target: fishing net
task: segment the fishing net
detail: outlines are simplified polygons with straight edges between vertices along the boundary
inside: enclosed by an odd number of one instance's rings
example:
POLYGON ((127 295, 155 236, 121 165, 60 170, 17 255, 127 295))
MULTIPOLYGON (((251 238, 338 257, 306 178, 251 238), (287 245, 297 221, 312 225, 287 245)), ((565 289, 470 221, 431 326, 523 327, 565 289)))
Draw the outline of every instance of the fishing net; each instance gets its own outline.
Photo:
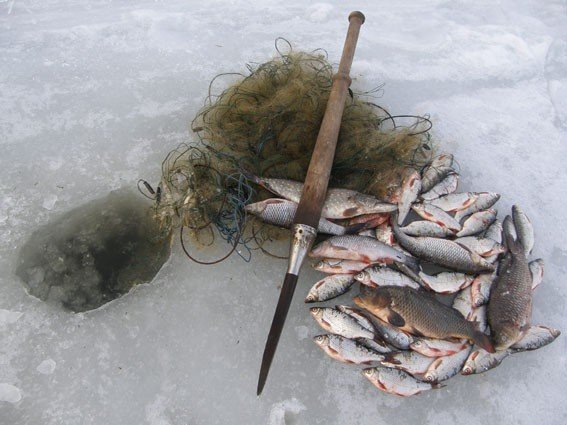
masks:
MULTIPOLYGON (((143 181, 155 201, 155 216, 161 225, 169 231, 179 227, 189 232, 194 240, 201 244, 213 243, 215 232, 231 244, 232 249, 248 260, 252 249, 262 249, 266 241, 280 237, 273 226, 256 223, 248 226, 254 218, 246 217, 243 206, 270 196, 251 184, 245 173, 266 177, 304 180, 331 89, 333 70, 324 51, 295 52, 285 40, 277 39, 276 43, 277 57, 264 63, 247 65, 248 74, 220 74, 211 83, 205 104, 190 125, 198 140, 190 145, 182 145, 169 153, 162 165, 162 179, 156 191, 143 181), (236 81, 218 94, 213 92, 219 78, 237 76, 236 81), (287 47, 285 52, 280 48, 284 43, 287 47)), ((428 118, 405 115, 392 116, 387 110, 371 101, 380 88, 363 93, 350 92, 345 107, 329 187, 342 187, 389 199, 398 186, 402 175, 407 168, 421 169, 432 157, 433 150, 429 132, 431 124, 428 118)))

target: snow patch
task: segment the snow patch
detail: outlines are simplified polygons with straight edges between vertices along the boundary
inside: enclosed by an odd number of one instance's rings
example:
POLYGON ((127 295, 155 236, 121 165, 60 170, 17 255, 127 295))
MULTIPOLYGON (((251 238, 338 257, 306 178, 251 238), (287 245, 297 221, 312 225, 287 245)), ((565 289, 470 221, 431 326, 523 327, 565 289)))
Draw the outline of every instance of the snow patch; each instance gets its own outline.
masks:
POLYGON ((56 367, 56 363, 54 360, 50 359, 46 359, 39 364, 36 369, 39 373, 46 375, 52 374, 54 371, 56 367))
POLYGON ((268 425, 291 425, 296 423, 295 416, 299 414, 302 411, 306 410, 306 408, 300 401, 295 398, 287 400, 274 404, 270 412, 268 421, 268 425))
POLYGON ((6 383, 0 383, 0 401, 12 403, 16 403, 20 401, 22 397, 20 389, 13 385, 6 383))

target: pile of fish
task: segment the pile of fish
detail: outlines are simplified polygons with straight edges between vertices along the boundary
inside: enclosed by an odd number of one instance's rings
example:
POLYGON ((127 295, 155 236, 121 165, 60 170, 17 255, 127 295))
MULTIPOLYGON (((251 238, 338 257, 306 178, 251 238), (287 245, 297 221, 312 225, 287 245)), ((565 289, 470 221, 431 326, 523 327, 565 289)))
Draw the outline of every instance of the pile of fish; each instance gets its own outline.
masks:
MULTIPOLYGON (((363 375, 379 389, 392 394, 408 396, 442 386, 443 382, 460 373, 466 375, 481 373, 498 366, 508 355, 543 347, 556 339, 560 331, 547 326, 531 326, 532 292, 543 280, 544 264, 542 259, 528 260, 534 245, 534 231, 529 219, 517 205, 501 223, 494 208, 501 195, 489 192, 456 193, 459 176, 454 169, 452 155, 439 155, 420 173, 414 170, 408 171, 399 188, 391 194, 387 202, 346 189, 329 189, 317 232, 334 235, 313 248, 310 255, 322 259, 313 267, 328 275, 313 285, 305 299, 306 303, 323 302, 345 294, 358 281, 361 293, 353 299, 356 306, 314 307, 310 309, 313 318, 328 334, 315 336, 314 341, 329 356, 341 362, 373 366, 362 371, 363 375)), ((291 226, 302 189, 301 182, 256 177, 255 182, 280 197, 249 205, 245 209, 269 223, 285 227, 291 226)))

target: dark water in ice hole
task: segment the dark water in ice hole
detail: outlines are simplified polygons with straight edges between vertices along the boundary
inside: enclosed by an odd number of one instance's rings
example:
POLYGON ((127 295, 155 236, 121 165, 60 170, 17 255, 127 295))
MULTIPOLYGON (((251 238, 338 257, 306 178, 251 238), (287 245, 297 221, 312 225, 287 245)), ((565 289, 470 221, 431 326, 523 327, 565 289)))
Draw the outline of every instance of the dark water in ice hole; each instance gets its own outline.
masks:
POLYGON ((22 248, 16 273, 23 281, 29 294, 49 303, 76 312, 91 310, 125 294, 135 285, 151 281, 170 255, 170 237, 162 233, 151 216, 148 202, 139 195, 128 190, 120 190, 76 208, 54 219, 34 232, 22 248))

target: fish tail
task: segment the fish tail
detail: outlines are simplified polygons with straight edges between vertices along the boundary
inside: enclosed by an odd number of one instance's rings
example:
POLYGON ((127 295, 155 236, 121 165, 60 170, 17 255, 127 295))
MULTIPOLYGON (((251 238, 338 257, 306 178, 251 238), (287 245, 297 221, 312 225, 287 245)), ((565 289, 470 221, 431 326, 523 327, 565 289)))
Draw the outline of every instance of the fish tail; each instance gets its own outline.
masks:
POLYGON ((489 337, 483 333, 478 330, 475 330, 472 335, 472 338, 475 344, 490 353, 494 353, 495 351, 494 347, 489 337))
POLYGON ((420 265, 419 260, 415 257, 406 255, 404 260, 404 264, 410 268, 414 273, 418 274, 420 270, 420 265))
POLYGON ((402 363, 397 359, 394 357, 397 352, 393 352, 391 353, 387 353, 383 354, 384 359, 381 361, 384 363, 388 363, 396 365, 398 365, 402 363))
MULTIPOLYGON (((523 253, 523 248, 518 239, 516 239, 512 233, 512 228, 511 230, 508 226, 504 226, 504 236, 506 241, 506 245, 509 251, 517 255, 523 253)), ((515 224, 513 227, 514 227, 515 230, 515 224)), ((509 217, 508 215, 507 218, 509 217)), ((517 234, 517 229, 516 232, 517 234)))
POLYGON ((263 181, 257 176, 250 171, 244 168, 245 167, 240 167, 239 170, 242 175, 247 179, 257 184, 262 185, 263 181))
POLYGON ((345 227, 345 234, 349 235, 350 234, 355 234, 362 230, 366 230, 366 223, 360 223, 356 224, 345 227))

